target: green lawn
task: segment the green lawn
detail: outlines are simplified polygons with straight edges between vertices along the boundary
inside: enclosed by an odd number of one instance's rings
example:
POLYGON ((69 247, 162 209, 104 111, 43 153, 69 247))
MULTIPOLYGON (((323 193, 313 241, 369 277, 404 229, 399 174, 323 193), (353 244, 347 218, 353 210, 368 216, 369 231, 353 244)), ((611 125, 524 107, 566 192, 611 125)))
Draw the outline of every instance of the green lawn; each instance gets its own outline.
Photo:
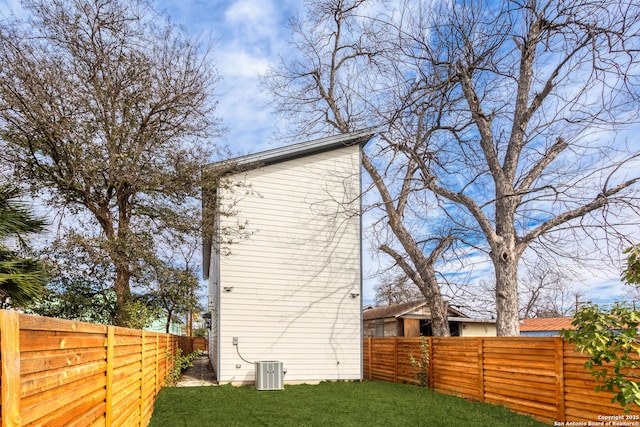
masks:
POLYGON ((508 427, 547 426, 528 417, 516 414, 505 408, 477 402, 469 402, 464 399, 432 392, 427 389, 410 385, 381 382, 350 383, 346 382, 325 382, 318 385, 298 385, 286 386, 284 391, 258 391, 253 387, 241 387, 225 386, 165 388, 159 394, 149 427, 180 426, 392 426, 477 427, 508 427))

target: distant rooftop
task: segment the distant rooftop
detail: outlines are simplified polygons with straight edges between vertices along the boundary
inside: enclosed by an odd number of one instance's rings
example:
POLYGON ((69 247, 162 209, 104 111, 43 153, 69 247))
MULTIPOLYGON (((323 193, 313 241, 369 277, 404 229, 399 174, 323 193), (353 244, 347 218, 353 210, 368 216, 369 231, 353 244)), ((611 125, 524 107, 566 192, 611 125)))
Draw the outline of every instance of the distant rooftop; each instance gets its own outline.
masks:
POLYGON ((573 318, 571 317, 553 317, 551 318, 536 318, 524 319, 520 324, 520 331, 523 332, 552 331, 559 331, 565 329, 571 330, 576 328, 571 325, 573 318))
MULTIPOLYGON (((427 305, 426 300, 418 300, 414 301, 408 302, 393 305, 363 309, 363 320, 368 320, 390 318, 396 318, 404 316, 427 305)), ((466 318, 467 316, 449 306, 448 313, 451 319, 466 318)))
POLYGON ((422 301, 418 300, 404 303, 386 306, 367 309, 363 312, 363 320, 379 319, 384 318, 398 317, 426 305, 426 301, 422 301))

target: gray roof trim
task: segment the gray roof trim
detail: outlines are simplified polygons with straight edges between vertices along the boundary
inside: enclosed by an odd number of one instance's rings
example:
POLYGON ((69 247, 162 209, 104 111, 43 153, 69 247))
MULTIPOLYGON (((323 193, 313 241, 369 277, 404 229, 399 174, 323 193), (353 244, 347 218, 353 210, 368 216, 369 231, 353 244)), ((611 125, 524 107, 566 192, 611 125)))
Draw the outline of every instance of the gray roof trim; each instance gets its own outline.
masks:
POLYGON ((337 135, 294 144, 226 160, 210 164, 204 167, 228 163, 233 163, 237 166, 249 167, 250 169, 282 162, 290 160, 336 149, 359 144, 365 144, 372 138, 375 133, 374 128, 368 128, 350 133, 337 135))
POLYGON ((457 321, 465 323, 490 323, 494 324, 496 323, 496 319, 484 318, 477 318, 455 317, 448 317, 449 322, 450 321, 457 321))

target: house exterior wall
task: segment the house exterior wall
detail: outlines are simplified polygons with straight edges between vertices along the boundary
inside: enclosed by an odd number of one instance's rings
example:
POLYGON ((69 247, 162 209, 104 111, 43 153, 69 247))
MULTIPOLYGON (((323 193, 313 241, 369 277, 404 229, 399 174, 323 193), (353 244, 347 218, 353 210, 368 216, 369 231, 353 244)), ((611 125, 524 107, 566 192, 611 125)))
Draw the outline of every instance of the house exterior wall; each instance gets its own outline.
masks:
POLYGON ((388 318, 384 319, 379 319, 367 320, 363 322, 363 337, 390 337, 403 336, 399 332, 401 329, 401 321, 394 318, 388 318))
POLYGON ((468 322, 462 322, 461 336, 470 337, 497 336, 497 332, 495 323, 468 322))
POLYGON ((215 250, 212 250, 212 255, 210 261, 210 273, 208 283, 208 311, 211 315, 211 321, 209 338, 208 343, 208 351, 213 370, 217 375, 219 356, 218 348, 219 342, 219 296, 220 292, 219 279, 219 248, 215 245, 215 250))
POLYGON ((359 146, 355 145, 253 169, 230 178, 243 185, 219 191, 219 203, 231 206, 238 216, 220 218, 222 228, 245 224, 249 237, 237 241, 229 247, 230 253, 217 254, 218 261, 211 260, 210 291, 220 299, 209 301, 217 322, 212 331, 211 357, 220 382, 254 383, 256 370, 250 362, 273 360, 283 362, 286 371, 285 382, 361 379, 362 375, 361 354, 361 290, 360 161, 359 146), (238 346, 232 343, 237 336, 238 346))
MULTIPOLYGON (((166 333, 166 317, 162 319, 157 319, 152 322, 148 327, 143 328, 144 330, 154 332, 166 333)), ((175 335, 185 335, 185 329, 184 325, 172 321, 170 324, 168 333, 175 335)))
POLYGON ((374 320, 367 320, 363 321, 363 336, 366 337, 374 337, 377 335, 375 334, 376 328, 376 321, 374 320))
MULTIPOLYGON (((374 319, 363 321, 363 337, 394 337, 398 336, 411 337, 417 337, 421 335, 420 324, 421 320, 413 318, 401 318, 399 319, 391 318, 385 319, 374 319), (382 334, 382 329, 381 325, 384 325, 384 334, 382 334)), ((461 325, 460 336, 470 337, 497 336, 495 323, 489 322, 459 322, 461 325)))

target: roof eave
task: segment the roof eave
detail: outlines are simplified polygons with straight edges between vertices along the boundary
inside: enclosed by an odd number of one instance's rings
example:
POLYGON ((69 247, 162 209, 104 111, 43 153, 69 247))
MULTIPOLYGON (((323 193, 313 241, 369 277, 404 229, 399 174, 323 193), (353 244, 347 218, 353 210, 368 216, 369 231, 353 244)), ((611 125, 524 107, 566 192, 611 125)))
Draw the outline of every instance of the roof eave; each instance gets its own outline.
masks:
POLYGON ((273 149, 212 163, 204 166, 205 169, 219 167, 220 165, 231 164, 235 167, 245 170, 270 165, 287 161, 340 148, 356 145, 365 145, 375 135, 375 128, 368 128, 350 133, 331 136, 318 139, 289 145, 273 149))

